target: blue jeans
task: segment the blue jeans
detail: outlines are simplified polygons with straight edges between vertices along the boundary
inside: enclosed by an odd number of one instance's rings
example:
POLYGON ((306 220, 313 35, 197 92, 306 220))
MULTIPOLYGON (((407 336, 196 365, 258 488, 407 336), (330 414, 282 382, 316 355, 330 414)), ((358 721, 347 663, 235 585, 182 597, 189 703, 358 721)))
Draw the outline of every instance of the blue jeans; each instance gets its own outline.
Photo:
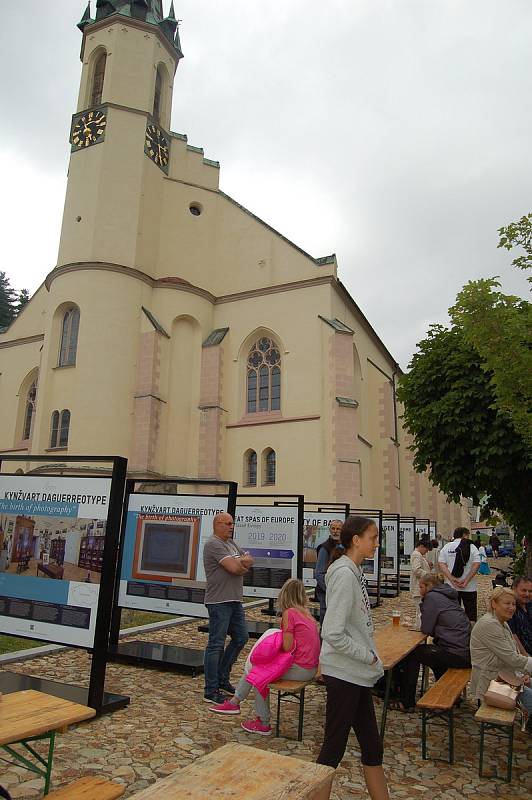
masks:
POLYGON ((229 682, 230 671, 239 654, 249 639, 242 603, 238 602, 206 604, 209 615, 209 636, 204 658, 205 686, 205 695, 210 695, 218 691, 221 686, 226 686, 229 682), (224 651, 225 639, 228 634, 231 639, 224 651))

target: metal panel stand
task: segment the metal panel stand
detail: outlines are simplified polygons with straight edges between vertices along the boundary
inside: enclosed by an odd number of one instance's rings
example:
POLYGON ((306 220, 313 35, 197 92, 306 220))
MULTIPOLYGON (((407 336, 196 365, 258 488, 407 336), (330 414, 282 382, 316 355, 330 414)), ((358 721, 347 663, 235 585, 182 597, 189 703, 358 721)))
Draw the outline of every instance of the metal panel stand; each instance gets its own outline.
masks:
POLYGON ((135 640, 120 643, 109 650, 109 661, 132 664, 145 667, 150 666, 169 671, 181 671, 190 672, 193 677, 204 672, 204 650, 160 644, 155 642, 135 640))
MULTIPOLYGON (((86 706, 89 705, 89 688, 75 685, 61 683, 42 678, 22 674, 0 671, 0 692, 7 694, 12 692, 32 689, 86 706)), ((101 706, 97 711, 99 713, 110 712, 125 708, 130 702, 131 697, 104 691, 101 706)))

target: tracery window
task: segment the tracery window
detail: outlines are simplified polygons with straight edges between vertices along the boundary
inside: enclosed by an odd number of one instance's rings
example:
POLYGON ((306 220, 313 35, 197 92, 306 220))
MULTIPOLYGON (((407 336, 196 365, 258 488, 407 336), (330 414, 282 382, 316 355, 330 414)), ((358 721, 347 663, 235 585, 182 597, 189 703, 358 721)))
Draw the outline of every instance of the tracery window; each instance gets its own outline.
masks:
POLYGON ((103 88, 106 64, 106 53, 102 52, 98 57, 94 66, 91 97, 89 107, 100 105, 102 101, 103 88))
POLYGON ((31 437, 36 408, 37 385, 37 381, 35 380, 28 391, 26 399, 26 404, 22 440, 29 440, 31 437))
POLYGON ((273 340, 267 337, 260 337, 249 352, 247 363, 247 413, 274 411, 280 410, 281 386, 281 357, 279 349, 273 340))
POLYGON ((59 366, 68 366, 75 365, 76 361, 76 356, 79 326, 80 313, 78 308, 70 308, 64 315, 62 323, 61 340, 59 359, 59 366))

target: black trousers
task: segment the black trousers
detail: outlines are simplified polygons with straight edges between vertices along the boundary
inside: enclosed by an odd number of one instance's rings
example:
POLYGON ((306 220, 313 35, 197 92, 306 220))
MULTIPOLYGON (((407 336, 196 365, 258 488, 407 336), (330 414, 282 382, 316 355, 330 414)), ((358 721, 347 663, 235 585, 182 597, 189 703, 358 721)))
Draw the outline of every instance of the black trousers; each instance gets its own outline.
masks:
POLYGON ((366 766, 382 766, 383 751, 376 720, 371 691, 370 687, 364 687, 325 675, 324 676, 327 694, 324 741, 316 763, 327 765, 336 768, 344 756, 350 730, 353 729, 359 744, 362 756, 362 764, 366 766))
POLYGON ((432 669, 437 680, 450 668, 467 668, 471 666, 469 654, 461 656, 450 652, 436 645, 420 645, 405 659, 393 671, 399 687, 399 697, 405 708, 414 708, 416 701, 416 690, 420 667, 422 664, 432 669))
POLYGON ((458 591, 459 602, 463 605, 466 615, 470 621, 475 622, 477 621, 477 592, 472 592, 458 591))

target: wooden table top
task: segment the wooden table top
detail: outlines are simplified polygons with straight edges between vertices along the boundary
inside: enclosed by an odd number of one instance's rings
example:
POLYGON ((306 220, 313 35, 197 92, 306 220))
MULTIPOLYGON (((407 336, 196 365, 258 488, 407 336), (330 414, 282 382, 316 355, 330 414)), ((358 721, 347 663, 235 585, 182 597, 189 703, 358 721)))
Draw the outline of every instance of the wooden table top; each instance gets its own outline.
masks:
POLYGON ((312 797, 318 791, 331 783, 335 771, 329 767, 234 743, 228 743, 167 777, 157 781, 149 787, 133 795, 134 800, 204 800, 208 798, 215 800, 300 800, 312 797))
POLYGON ((394 626, 390 624, 375 631, 374 638, 378 654, 383 664, 385 670, 391 669, 411 652, 420 644, 426 640, 427 636, 420 631, 414 631, 404 626, 394 626))
POLYGON ((26 690, 4 694, 0 697, 0 745, 17 742, 27 737, 36 736, 53 730, 57 730, 78 722, 94 717, 97 712, 92 708, 34 690, 26 690))

